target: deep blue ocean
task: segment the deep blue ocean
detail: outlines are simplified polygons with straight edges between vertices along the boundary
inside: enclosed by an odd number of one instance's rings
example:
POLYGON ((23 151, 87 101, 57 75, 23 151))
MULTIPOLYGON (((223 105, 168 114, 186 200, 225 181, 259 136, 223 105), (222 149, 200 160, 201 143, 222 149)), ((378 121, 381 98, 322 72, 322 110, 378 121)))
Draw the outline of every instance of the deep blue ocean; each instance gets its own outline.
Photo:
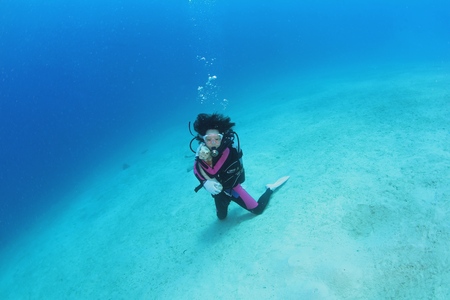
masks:
POLYGON ((306 72, 319 68, 337 68, 369 62, 373 64, 439 62, 450 59, 450 1, 355 1, 308 1, 166 0, 88 1, 2 0, 0 7, 0 245, 4 245, 28 227, 63 195, 78 180, 92 173, 102 160, 136 136, 186 112, 192 112, 192 121, 200 110, 222 109, 210 104, 233 90, 236 80, 286 72, 296 69, 306 72), (207 77, 217 75, 217 84, 207 85, 207 77), (200 99, 198 86, 205 86, 206 98, 200 99), (204 99, 211 102, 205 107, 204 99))

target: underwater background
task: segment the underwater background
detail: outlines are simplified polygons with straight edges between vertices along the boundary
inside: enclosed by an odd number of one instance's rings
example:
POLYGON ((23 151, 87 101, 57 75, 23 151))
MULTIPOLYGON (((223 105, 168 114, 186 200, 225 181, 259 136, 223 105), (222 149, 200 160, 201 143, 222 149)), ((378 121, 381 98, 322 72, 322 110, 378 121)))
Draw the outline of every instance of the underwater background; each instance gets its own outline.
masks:
POLYGON ((70 3, 57 1, 7 1, 0 2, 0 95, 1 183, 0 238, 1 244, 45 210, 76 180, 93 171, 95 166, 131 138, 150 130, 156 135, 161 124, 188 110, 193 120, 198 111, 224 110, 224 105, 240 105, 227 98, 227 91, 264 76, 300 70, 306 74, 322 68, 337 69, 365 63, 377 64, 448 60, 450 53, 450 5, 444 1, 319 1, 201 1, 79 1, 70 3), (206 95, 199 95, 197 87, 204 87, 206 95), (207 79, 211 76, 218 77, 213 84, 207 79))
MULTIPOLYGON (((234 101, 247 89, 293 73, 320 81, 321 72, 338 73, 343 70, 370 67, 379 71, 392 66, 433 64, 442 66, 445 73, 450 57, 450 3, 446 1, 358 1, 354 0, 342 1, 255 1, 219 0, 117 1, 67 1, 5 0, 0 3, 0 249, 17 239, 34 225, 48 211, 72 199, 64 196, 99 168, 110 161, 136 139, 146 139, 158 146, 172 130, 185 131, 186 140, 179 140, 179 148, 187 149, 189 141, 188 122, 194 120, 197 113, 238 111, 244 107, 250 115, 260 107, 257 99, 234 101)), ((113 166, 119 170, 128 167, 119 160, 113 166)))

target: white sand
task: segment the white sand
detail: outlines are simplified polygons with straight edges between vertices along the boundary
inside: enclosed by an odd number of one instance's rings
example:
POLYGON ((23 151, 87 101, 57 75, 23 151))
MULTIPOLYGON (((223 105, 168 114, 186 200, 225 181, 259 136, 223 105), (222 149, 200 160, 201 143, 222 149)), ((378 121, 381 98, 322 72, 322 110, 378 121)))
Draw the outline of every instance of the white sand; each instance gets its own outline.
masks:
POLYGON ((237 124, 243 149, 247 180, 244 186, 257 198, 263 191, 263 185, 284 175, 291 175, 291 180, 275 194, 263 215, 255 217, 233 203, 226 221, 216 221, 213 199, 204 192, 193 193, 197 181, 189 171, 193 158, 187 147, 189 138, 184 119, 157 144, 132 145, 133 150, 119 158, 116 164, 129 163, 130 169, 103 170, 67 196, 71 205, 53 212, 33 231, 4 253, 0 277, 0 299, 448 299, 450 293, 450 77, 449 68, 435 67, 363 71, 344 74, 317 75, 312 79, 294 74, 276 80, 269 78, 253 88, 250 84, 231 98, 227 112, 237 124))

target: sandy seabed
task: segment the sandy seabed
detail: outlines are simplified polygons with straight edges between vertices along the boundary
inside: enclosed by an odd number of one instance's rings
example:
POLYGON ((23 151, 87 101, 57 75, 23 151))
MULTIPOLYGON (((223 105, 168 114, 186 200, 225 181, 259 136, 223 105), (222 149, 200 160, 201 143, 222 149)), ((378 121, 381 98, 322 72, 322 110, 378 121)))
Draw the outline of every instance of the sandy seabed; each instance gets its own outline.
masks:
POLYGON ((450 74, 448 66, 409 67, 373 69, 343 74, 336 73, 309 78, 293 74, 242 88, 233 99, 241 105, 230 105, 225 111, 236 123, 243 150, 247 179, 243 186, 257 198, 264 190, 264 184, 290 174, 290 180, 274 194, 267 210, 260 216, 254 216, 232 203, 226 221, 216 220, 213 199, 203 190, 196 194, 192 190, 198 183, 191 173, 193 156, 187 146, 190 140, 185 119, 164 134, 159 142, 135 144, 114 163, 119 167, 102 169, 67 196, 67 205, 55 211, 3 253, 0 275, 0 299, 450 299, 450 74), (130 167, 122 170, 121 165, 126 162, 130 167))

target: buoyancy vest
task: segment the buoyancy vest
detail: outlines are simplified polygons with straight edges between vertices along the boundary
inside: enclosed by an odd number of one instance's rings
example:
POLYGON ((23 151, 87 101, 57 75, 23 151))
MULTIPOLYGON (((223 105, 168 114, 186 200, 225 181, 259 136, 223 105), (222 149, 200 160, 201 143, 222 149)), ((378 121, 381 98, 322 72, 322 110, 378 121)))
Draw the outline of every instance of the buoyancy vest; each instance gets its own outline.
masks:
POLYGON ((231 189, 237 185, 243 183, 245 180, 245 172, 242 161, 243 152, 235 148, 230 145, 221 152, 218 156, 213 158, 211 166, 197 156, 194 165, 194 173, 200 182, 200 185, 195 189, 196 193, 203 185, 204 181, 213 178, 221 184, 224 190, 231 189))

